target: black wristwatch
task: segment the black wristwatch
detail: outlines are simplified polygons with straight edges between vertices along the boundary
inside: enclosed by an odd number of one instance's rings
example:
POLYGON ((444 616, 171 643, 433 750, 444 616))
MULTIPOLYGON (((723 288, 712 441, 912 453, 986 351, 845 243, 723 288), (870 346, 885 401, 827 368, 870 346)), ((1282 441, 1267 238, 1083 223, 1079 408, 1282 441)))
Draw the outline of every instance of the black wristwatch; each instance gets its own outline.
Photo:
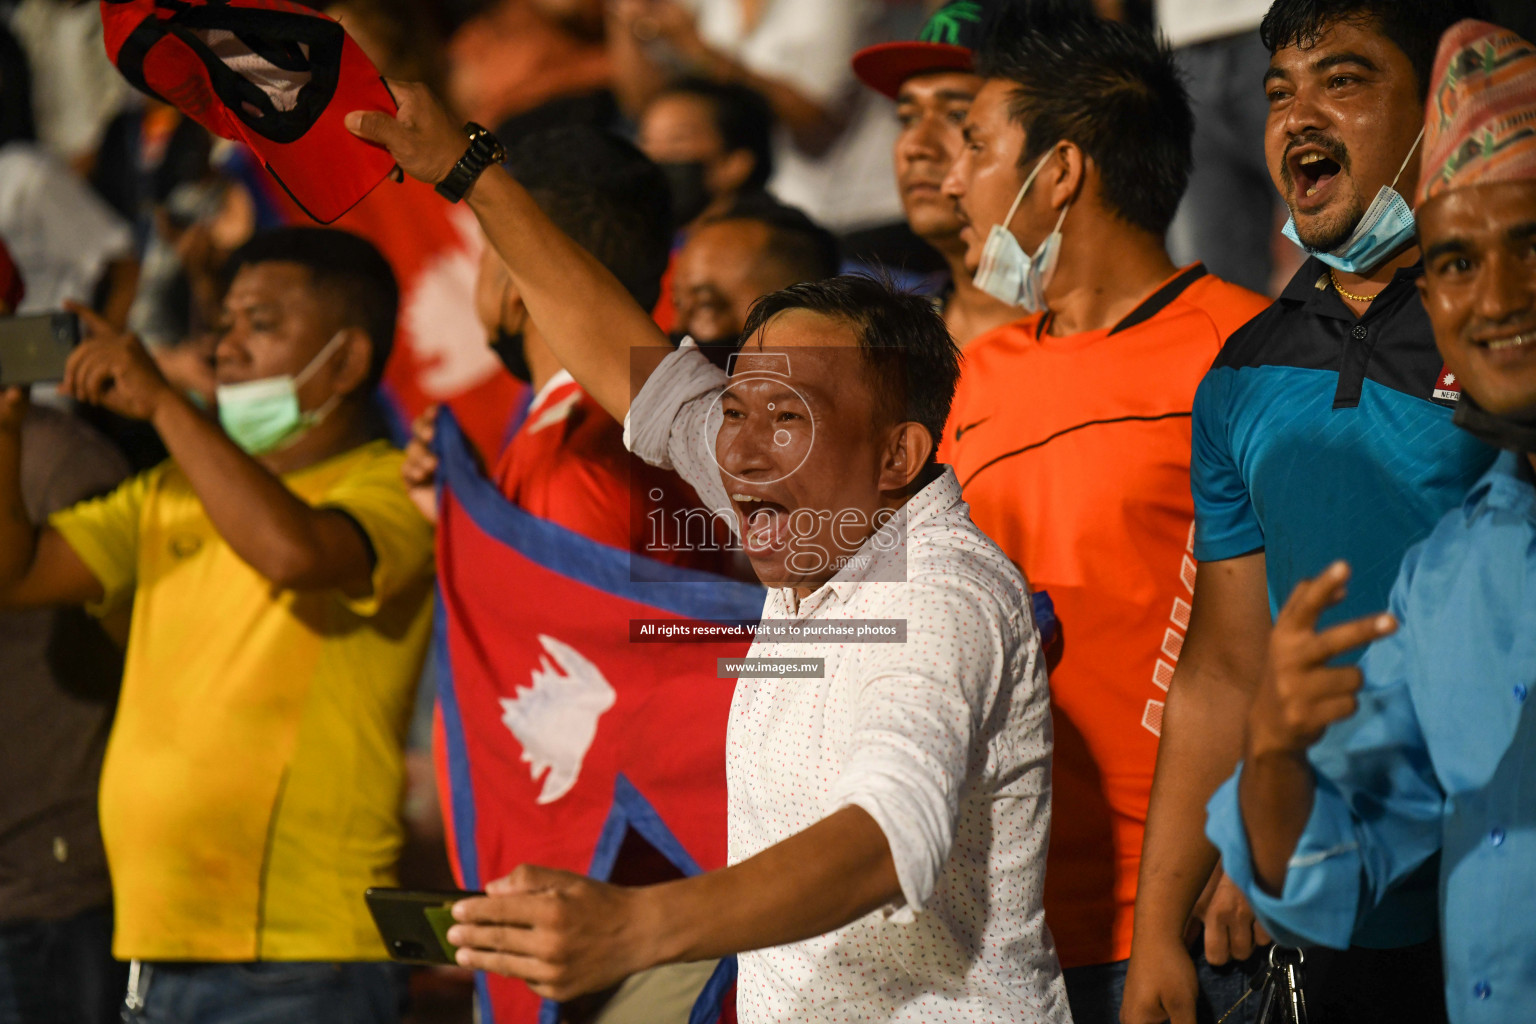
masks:
POLYGON ((451 202, 458 203, 484 170, 493 164, 499 164, 506 160, 506 150, 493 134, 482 126, 470 121, 464 127, 470 141, 467 150, 443 180, 435 186, 435 191, 451 202))

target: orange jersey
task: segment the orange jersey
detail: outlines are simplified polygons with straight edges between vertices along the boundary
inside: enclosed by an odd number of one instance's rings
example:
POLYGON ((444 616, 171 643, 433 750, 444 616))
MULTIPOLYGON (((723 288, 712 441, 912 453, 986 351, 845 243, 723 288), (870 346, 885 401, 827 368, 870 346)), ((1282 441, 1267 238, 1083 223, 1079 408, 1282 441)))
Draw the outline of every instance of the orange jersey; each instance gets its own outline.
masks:
POLYGON ((1198 383, 1229 334, 1268 305, 1268 299, 1215 278, 1196 265, 1179 272, 1112 329, 1053 338, 1040 315, 980 335, 968 348, 940 455, 955 467, 975 521, 1020 566, 1033 591, 1048 593, 1060 624, 1060 639, 1050 650, 1054 737, 1052 826, 1044 902, 1063 968, 1115 962, 1129 956, 1137 876, 1165 694, 1187 627, 1195 569, 1191 551, 1193 508, 1190 486, 1191 410, 1198 383))

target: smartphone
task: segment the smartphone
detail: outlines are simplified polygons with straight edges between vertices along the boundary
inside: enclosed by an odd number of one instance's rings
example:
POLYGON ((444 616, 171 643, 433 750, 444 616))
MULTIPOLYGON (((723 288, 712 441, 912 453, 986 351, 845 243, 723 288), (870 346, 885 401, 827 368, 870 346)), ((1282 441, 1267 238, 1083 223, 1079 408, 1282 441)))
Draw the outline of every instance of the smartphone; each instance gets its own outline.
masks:
POLYGON ((0 318, 0 387, 62 381, 66 362, 81 336, 79 318, 73 313, 58 312, 0 318))
POLYGON ((455 965, 455 949, 446 938, 447 932, 454 923, 451 913, 452 905, 462 899, 483 896, 483 892, 461 891, 419 891, 390 888, 368 888, 364 895, 375 923, 392 959, 407 963, 427 965, 455 965))

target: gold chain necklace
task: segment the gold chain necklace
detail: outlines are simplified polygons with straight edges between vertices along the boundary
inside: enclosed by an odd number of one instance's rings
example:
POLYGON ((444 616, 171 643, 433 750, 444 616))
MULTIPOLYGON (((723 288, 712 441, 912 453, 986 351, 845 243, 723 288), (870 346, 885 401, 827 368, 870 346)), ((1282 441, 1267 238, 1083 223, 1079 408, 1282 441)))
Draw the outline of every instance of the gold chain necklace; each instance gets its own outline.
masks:
POLYGON ((1360 303, 1371 303, 1379 294, 1367 296, 1359 295, 1347 291, 1339 284, 1333 270, 1328 271, 1330 281, 1337 292, 1345 298, 1360 303))

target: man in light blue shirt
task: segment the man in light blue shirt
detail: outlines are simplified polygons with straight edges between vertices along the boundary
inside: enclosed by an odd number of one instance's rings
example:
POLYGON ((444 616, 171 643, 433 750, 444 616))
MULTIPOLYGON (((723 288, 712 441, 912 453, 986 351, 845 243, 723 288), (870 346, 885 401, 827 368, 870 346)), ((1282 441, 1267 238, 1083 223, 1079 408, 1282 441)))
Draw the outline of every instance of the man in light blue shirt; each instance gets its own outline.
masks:
POLYGON ((1441 854, 1439 892, 1449 1016, 1456 1023, 1529 1020, 1536 1002, 1536 706, 1536 440, 1536 133, 1536 46, 1488 23, 1465 21, 1442 39, 1429 101, 1418 223, 1426 270, 1419 287, 1446 367, 1439 386, 1462 391, 1455 422, 1505 451, 1467 496, 1404 561, 1386 612, 1317 631, 1318 615, 1343 598, 1349 568, 1340 563, 1298 586, 1275 622, 1264 680, 1250 715, 1244 764, 1210 801, 1207 830, 1229 872, 1277 940, 1298 945, 1346 946, 1360 916, 1436 852, 1441 854), (1340 654, 1374 640, 1357 668, 1329 664, 1340 654))

